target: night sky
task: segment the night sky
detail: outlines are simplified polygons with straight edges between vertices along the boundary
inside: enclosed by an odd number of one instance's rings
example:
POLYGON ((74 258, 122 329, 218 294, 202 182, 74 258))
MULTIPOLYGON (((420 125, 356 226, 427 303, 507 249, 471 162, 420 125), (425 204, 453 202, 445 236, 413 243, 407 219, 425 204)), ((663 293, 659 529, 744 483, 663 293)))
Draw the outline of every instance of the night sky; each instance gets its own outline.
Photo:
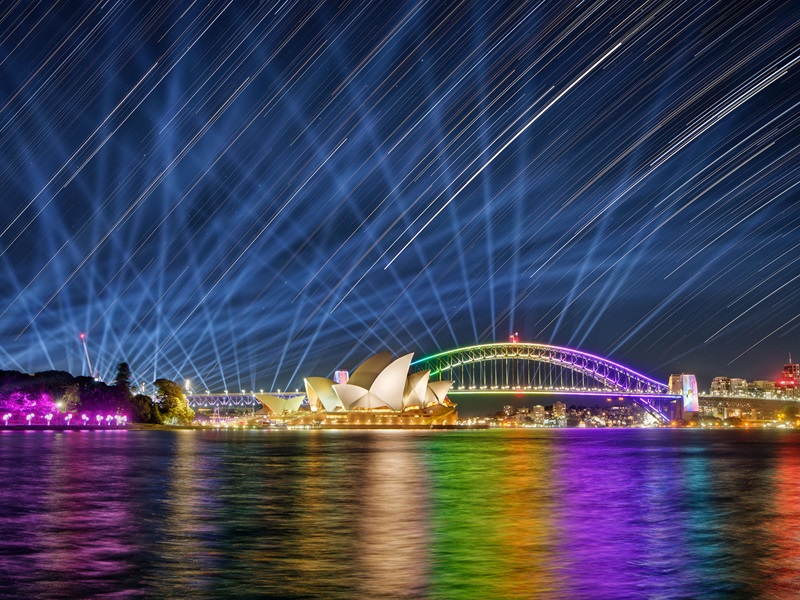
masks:
POLYGON ((112 378, 117 361, 128 360, 138 381, 190 378, 196 390, 302 388, 302 377, 355 366, 374 351, 427 353, 480 342, 507 341, 509 335, 596 352, 665 381, 671 372, 697 372, 702 387, 713 374, 775 379, 791 350, 800 358, 800 10, 797 1, 713 2, 542 1, 366 2, 209 0, 188 2, 13 0, 0 8, 0 273, 0 369, 87 371, 78 333, 83 332, 101 377, 112 378))

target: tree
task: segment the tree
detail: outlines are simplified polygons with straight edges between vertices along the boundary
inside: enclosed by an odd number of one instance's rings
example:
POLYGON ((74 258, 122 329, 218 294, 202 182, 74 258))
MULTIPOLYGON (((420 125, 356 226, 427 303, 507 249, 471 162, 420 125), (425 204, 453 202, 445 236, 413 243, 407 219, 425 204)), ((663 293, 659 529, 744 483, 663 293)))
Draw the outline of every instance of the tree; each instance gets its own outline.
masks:
POLYGON ((189 406, 186 398, 181 387, 176 382, 165 379, 158 379, 153 383, 156 389, 155 400, 163 422, 189 423, 194 417, 194 412, 189 406))
POLYGON ((78 383, 71 383, 65 387, 61 397, 60 402, 62 412, 70 412, 77 409, 80 402, 80 389, 78 383))
POLYGON ((131 403, 133 415, 132 416, 132 421, 143 423, 161 423, 161 415, 157 406, 149 396, 142 394, 138 394, 132 397, 131 403))
POLYGON ((800 408, 796 405, 786 405, 782 411, 783 416, 784 414, 785 419, 791 421, 797 419, 798 415, 800 412, 800 408))
MULTIPOLYGON (((32 374, 26 374, 14 371, 0 371, 0 415, 6 412, 46 414, 58 412, 87 411, 109 415, 120 414, 131 415, 134 411, 133 396, 129 387, 130 370, 126 363, 120 363, 118 370, 117 385, 109 386, 90 377, 74 377, 69 373, 61 371, 48 371, 32 374)), ((151 412, 147 410, 148 418, 151 412)))
POLYGON ((43 414, 56 412, 57 408, 48 391, 42 387, 39 389, 19 389, 9 392, 4 393, 0 398, 0 412, 7 412, 23 414, 31 412, 38 414, 43 414))
POLYGON ((131 370, 127 362, 120 362, 117 366, 117 371, 114 383, 114 386, 129 399, 133 396, 131 391, 132 383, 132 375, 131 370))

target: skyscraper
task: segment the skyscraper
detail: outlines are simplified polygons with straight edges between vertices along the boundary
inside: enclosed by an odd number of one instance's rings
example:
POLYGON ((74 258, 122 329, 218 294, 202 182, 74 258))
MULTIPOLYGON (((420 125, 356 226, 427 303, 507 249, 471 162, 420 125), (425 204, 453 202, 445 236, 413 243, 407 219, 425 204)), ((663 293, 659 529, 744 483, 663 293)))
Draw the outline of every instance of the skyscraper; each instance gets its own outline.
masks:
POLYGON ((780 379, 776 383, 776 387, 781 391, 783 395, 793 397, 797 396, 798 390, 798 381, 800 381, 800 364, 792 363, 791 354, 789 356, 789 363, 784 365, 780 379))
POLYGON ((789 379, 800 380, 800 364, 796 363, 792 363, 790 354, 789 359, 789 363, 784 365, 782 375, 783 378, 789 379))

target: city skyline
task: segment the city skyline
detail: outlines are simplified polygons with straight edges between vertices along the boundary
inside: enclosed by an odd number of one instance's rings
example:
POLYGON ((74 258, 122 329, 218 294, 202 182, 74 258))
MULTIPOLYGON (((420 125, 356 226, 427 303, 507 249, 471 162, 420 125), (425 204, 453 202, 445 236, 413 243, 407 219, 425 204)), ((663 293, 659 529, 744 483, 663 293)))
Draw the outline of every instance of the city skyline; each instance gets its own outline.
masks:
POLYGON ((632 2, 356 3, 240 2, 179 3, 70 1, 53 6, 14 6, 2 18, 0 137, 4 198, 0 212, 0 263, 6 284, 0 291, 0 368, 30 372, 51 369, 87 372, 80 334, 84 333, 95 366, 105 378, 125 359, 141 381, 164 376, 214 390, 301 387, 304 375, 350 369, 375 352, 428 354, 470 344, 519 339, 583 349, 665 381, 671 373, 694 372, 707 386, 714 375, 775 380, 798 338, 800 259, 799 135, 800 41, 794 28, 800 9, 790 1, 641 5, 632 2))

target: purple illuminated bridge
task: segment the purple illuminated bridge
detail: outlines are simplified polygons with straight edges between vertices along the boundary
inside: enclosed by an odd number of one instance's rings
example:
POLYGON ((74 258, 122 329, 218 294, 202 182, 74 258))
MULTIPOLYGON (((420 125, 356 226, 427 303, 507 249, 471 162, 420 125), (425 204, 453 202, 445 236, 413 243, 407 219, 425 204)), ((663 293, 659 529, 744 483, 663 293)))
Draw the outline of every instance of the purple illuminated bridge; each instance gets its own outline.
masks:
POLYGON ((554 394, 628 397, 638 402, 662 419, 666 418, 663 408, 665 404, 682 396, 669 394, 667 385, 605 358, 568 348, 536 343, 509 342, 478 345, 454 349, 422 358, 412 363, 412 369, 417 371, 430 370, 430 380, 454 380, 450 394, 554 394))

